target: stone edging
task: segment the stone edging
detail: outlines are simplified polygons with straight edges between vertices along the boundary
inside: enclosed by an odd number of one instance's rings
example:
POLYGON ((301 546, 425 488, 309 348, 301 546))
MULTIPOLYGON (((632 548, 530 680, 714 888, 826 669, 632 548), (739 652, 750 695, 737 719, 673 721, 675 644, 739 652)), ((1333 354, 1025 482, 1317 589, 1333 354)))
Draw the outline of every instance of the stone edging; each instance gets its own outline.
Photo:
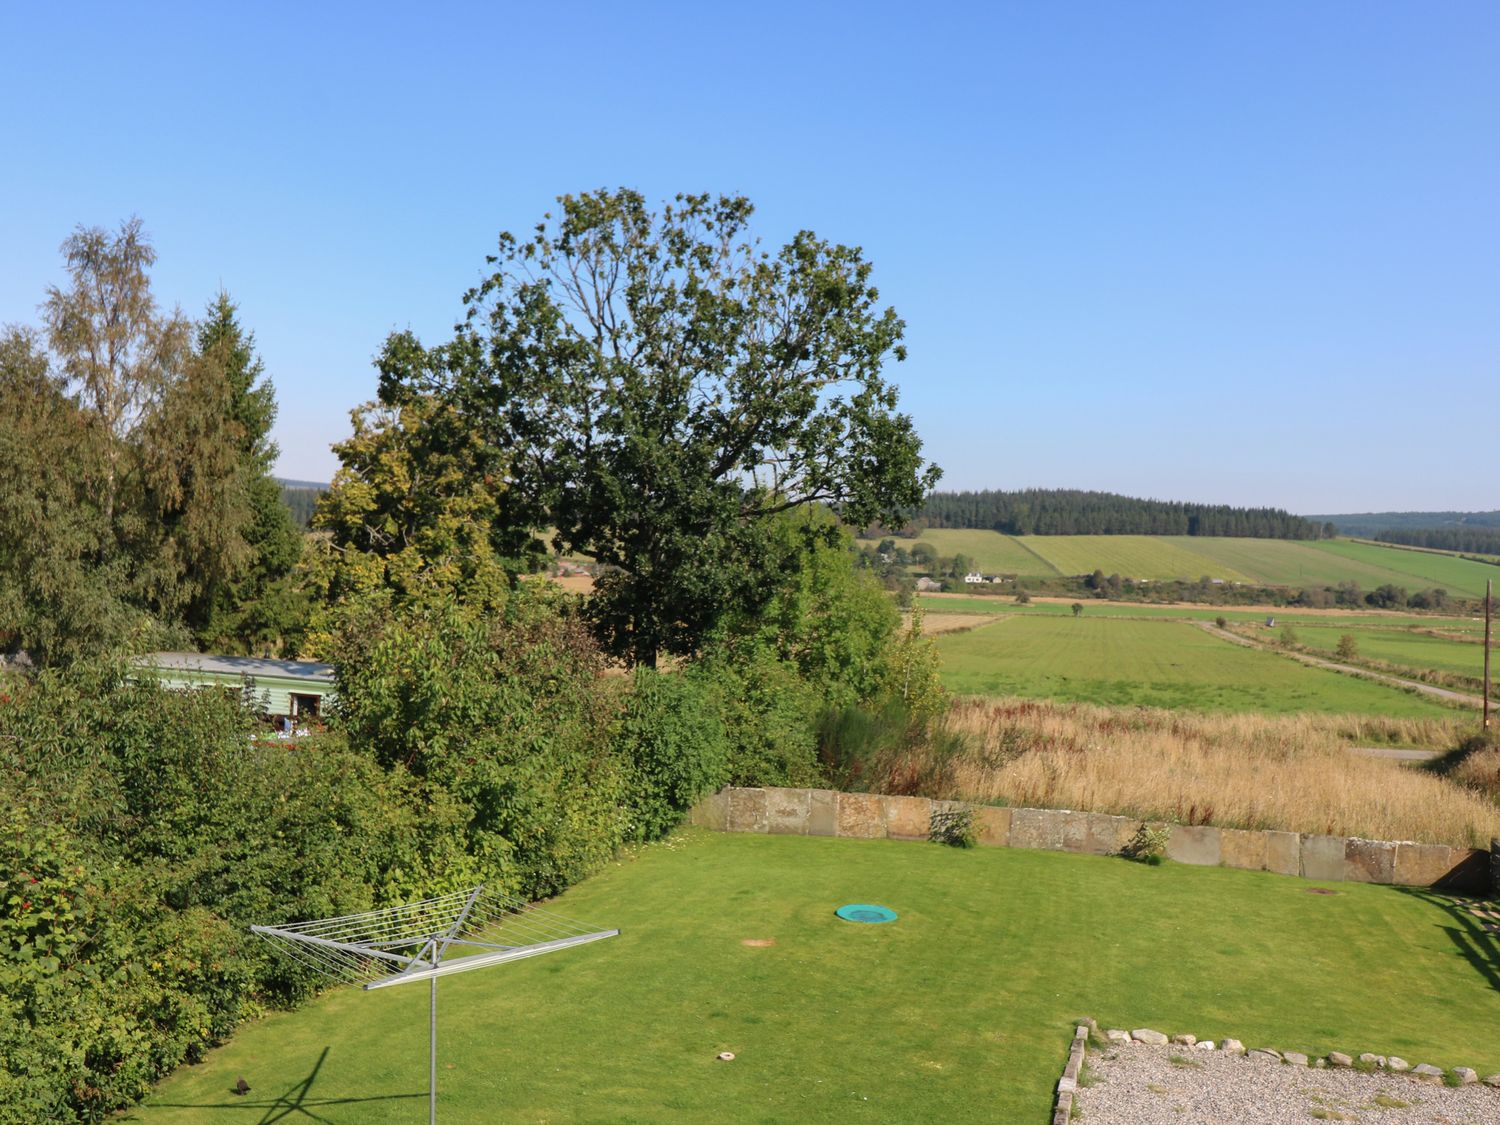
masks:
POLYGON ((1069 1125, 1074 1107, 1075 1092, 1085 1058, 1090 1026, 1080 1023, 1076 1028, 1063 1074, 1057 1083, 1052 1125, 1069 1125))
MULTIPOLYGON (((927 799, 813 789, 728 787, 700 802, 691 812, 691 823, 717 831, 910 840, 928 840, 934 812, 969 808, 979 845, 1020 847, 1099 855, 1119 854, 1143 822, 1134 818, 1067 810, 997 807, 927 799)), ((1201 826, 1166 825, 1172 830, 1166 848, 1166 858, 1190 865, 1223 866, 1298 876, 1321 881, 1350 881, 1486 893, 1490 892, 1489 851, 1401 841, 1381 841, 1276 831, 1257 831, 1201 826)))
MULTIPOLYGON (((1102 1034, 1112 1046, 1128 1046, 1138 1043, 1154 1046, 1177 1046, 1186 1050, 1217 1051, 1270 1063, 1318 1068, 1353 1068, 1403 1076, 1432 1084, 1473 1085, 1481 1081, 1476 1071, 1468 1067, 1454 1067, 1446 1071, 1429 1064, 1413 1065, 1401 1058, 1365 1052, 1355 1056, 1336 1051, 1312 1059, 1298 1052, 1284 1052, 1268 1047, 1247 1049, 1238 1039, 1228 1038, 1221 1041, 1199 1040, 1191 1034, 1167 1035, 1149 1028, 1139 1028, 1128 1032, 1121 1029, 1108 1029, 1102 1034)), ((1483 1078, 1483 1084, 1500 1089, 1500 1073, 1483 1078)), ((1086 1035, 1089 1026, 1098 1027, 1091 1021, 1077 1029, 1086 1035)), ((1064 1086, 1059 1082, 1059 1099, 1064 1086)), ((1068 1086, 1070 1092, 1077 1083, 1068 1086)))

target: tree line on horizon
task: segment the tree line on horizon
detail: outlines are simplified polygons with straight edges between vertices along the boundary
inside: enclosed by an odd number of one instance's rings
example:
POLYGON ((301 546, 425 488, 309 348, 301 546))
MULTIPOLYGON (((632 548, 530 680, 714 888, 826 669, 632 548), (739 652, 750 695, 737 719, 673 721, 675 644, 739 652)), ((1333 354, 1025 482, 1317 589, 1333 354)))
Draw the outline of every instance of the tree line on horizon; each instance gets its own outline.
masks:
POLYGON ((1013 491, 991 490, 930 493, 905 530, 908 534, 930 528, 988 529, 1012 535, 1179 535, 1311 540, 1333 537, 1336 533, 1332 524, 1316 522, 1275 508, 1246 508, 1133 498, 1107 492, 1058 489, 1030 489, 1013 491))

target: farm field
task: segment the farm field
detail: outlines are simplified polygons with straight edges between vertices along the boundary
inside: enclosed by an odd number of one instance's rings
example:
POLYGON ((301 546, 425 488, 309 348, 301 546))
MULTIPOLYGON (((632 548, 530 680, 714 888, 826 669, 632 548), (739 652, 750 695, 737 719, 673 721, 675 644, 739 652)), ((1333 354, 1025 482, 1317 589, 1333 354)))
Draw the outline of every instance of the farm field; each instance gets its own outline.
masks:
POLYGON ((1197 579, 1203 576, 1262 585, 1330 586, 1353 580, 1366 590, 1390 583, 1412 592, 1437 586, 1464 597, 1482 597, 1486 578, 1500 580, 1500 567, 1456 556, 1346 540, 1313 541, 1177 536, 1104 535, 1015 537, 988 530, 928 529, 916 541, 901 541, 909 549, 913 542, 928 542, 944 557, 962 553, 974 558, 976 566, 989 573, 1013 573, 1030 577, 1086 574, 1098 570, 1136 579, 1197 579))
POLYGON ((1358 657, 1372 659, 1419 670, 1435 670, 1476 677, 1482 676, 1483 653, 1482 632, 1477 631, 1467 634, 1468 638, 1434 635, 1428 631, 1419 632, 1413 629, 1345 628, 1320 623, 1315 625, 1297 625, 1297 643, 1333 655, 1341 637, 1347 633, 1356 639, 1358 657))
MULTIPOLYGON (((942 556, 968 555, 974 561, 974 565, 986 573, 1018 574, 1032 576, 1057 576, 1059 572, 1026 547, 1021 539, 984 529, 930 529, 915 540, 898 540, 907 551, 918 542, 928 543, 942 556)), ((860 539, 860 544, 874 546, 880 541, 872 539, 860 539)))
POLYGON ((1453 716, 1450 709, 1398 689, 1304 665, 1276 654, 1236 646, 1182 621, 1148 621, 1094 617, 1011 617, 971 631, 937 637, 944 685, 958 694, 1040 698, 1118 706, 1147 706, 1215 712, 1257 712, 1269 714, 1308 712, 1417 717, 1453 716))
POLYGON ((986 597, 951 594, 918 594, 920 605, 926 615, 964 614, 970 615, 1071 616, 1072 600, 1083 604, 1085 616, 1095 617, 1190 620, 1211 621, 1220 616, 1235 622, 1264 622, 1269 615, 1279 622, 1338 625, 1345 624, 1391 627, 1414 626, 1480 635, 1483 625, 1474 619, 1384 612, 1366 612, 1350 610, 1313 610, 1284 607, 1221 607, 1197 605, 1169 605, 1089 599, 1034 599, 1026 605, 1018 605, 1012 596, 1004 595, 986 597))
POLYGON ((1061 573, 1070 575, 1087 574, 1097 569, 1110 574, 1153 580, 1177 578, 1195 580, 1204 575, 1226 581, 1254 581, 1250 575, 1208 558, 1197 548, 1195 539, 1137 535, 1030 536, 1022 540, 1061 573))
MULTIPOLYGON (((1314 1053, 1371 1050, 1440 1065, 1500 1071, 1500 992, 1491 986, 1494 940, 1439 896, 1374 885, 1341 883, 1335 896, 1310 895, 1308 880, 1222 868, 1135 865, 1119 859, 1011 849, 958 850, 917 843, 689 832, 570 889, 554 906, 561 913, 622 929, 620 938, 439 982, 439 1119, 447 1121, 1044 1122, 1075 1018, 1091 1014, 1105 1026, 1145 1027, 1314 1053), (836 920, 832 909, 845 902, 879 902, 899 912, 894 925, 862 926, 836 920), (773 947, 746 948, 746 938, 772 939, 773 947)), ((314 1119, 339 1125, 404 1125, 425 1115, 427 992, 420 987, 331 993, 306 1008, 247 1025, 230 1044, 169 1078, 128 1120, 173 1125, 314 1119), (243 1099, 229 1093, 239 1075, 252 1087, 243 1099)))

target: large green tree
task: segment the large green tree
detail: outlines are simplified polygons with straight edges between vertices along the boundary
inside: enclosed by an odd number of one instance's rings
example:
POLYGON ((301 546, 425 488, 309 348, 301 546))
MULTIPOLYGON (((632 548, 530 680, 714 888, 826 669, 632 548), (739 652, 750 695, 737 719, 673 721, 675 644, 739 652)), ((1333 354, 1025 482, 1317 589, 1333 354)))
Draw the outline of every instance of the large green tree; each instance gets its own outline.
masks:
POLYGON ((189 607, 189 622, 201 640, 216 647, 252 650, 268 648, 299 627, 307 609, 290 578, 302 552, 302 537, 272 473, 279 450, 269 435, 277 415, 274 388, 255 349, 255 337, 239 323, 236 305, 223 290, 210 305, 197 330, 197 354, 207 370, 221 381, 221 413, 230 428, 228 450, 234 463, 231 472, 243 494, 248 513, 239 530, 248 554, 238 571, 213 575, 205 582, 189 607))
POLYGON ((769 518, 812 503, 830 504, 853 523, 899 522, 940 475, 921 458, 921 443, 882 371, 887 359, 904 359, 902 320, 881 305, 863 252, 802 232, 770 253, 747 230, 753 207, 744 197, 684 195, 654 211, 637 192, 603 190, 559 199, 560 207, 524 238, 502 234, 491 275, 464 297, 467 315, 453 341, 427 351, 406 336, 393 338, 382 359, 380 399, 390 409, 428 393, 450 402, 484 440, 484 470, 499 483, 499 510, 508 528, 551 529, 553 546, 586 554, 605 566, 592 604, 596 627, 608 651, 653 666, 659 652, 690 653, 727 611, 752 611, 778 588, 768 569, 779 557, 769 518))

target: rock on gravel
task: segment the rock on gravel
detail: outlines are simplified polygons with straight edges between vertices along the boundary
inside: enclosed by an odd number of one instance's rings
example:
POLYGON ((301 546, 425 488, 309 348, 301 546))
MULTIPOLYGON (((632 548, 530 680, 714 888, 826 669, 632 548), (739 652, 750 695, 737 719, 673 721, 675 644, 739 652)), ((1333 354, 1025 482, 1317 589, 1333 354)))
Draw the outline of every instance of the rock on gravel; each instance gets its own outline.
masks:
POLYGON ((1386 1061, 1387 1069, 1393 1072, 1400 1073, 1405 1072, 1411 1069, 1411 1064, 1402 1058, 1395 1056, 1389 1056, 1386 1061))
POLYGON ((1087 1125, 1274 1125, 1321 1120, 1408 1125, 1500 1122, 1500 1091, 1480 1084, 1459 1087, 1429 1086, 1390 1073, 1366 1073, 1343 1067, 1318 1070, 1296 1066, 1264 1066, 1222 1051, 1193 1053, 1187 1066, 1179 1047, 1138 1045, 1127 1051, 1112 1047, 1089 1055, 1088 1066, 1094 1080, 1075 1094, 1087 1125))
POLYGON ((1478 1080, 1477 1072, 1471 1068, 1465 1067, 1453 1068, 1452 1073, 1461 1085, 1470 1085, 1475 1084, 1478 1080))
POLYGON ((1222 1051, 1230 1054, 1239 1055, 1245 1053, 1245 1048, 1242 1042, 1236 1039, 1228 1038, 1222 1041, 1222 1051))
POLYGON ((1150 1029, 1142 1028, 1133 1030, 1131 1034, 1133 1039, 1138 1042, 1150 1045, 1167 1045, 1168 1037, 1163 1033, 1150 1029))
POLYGON ((1343 1052, 1333 1051, 1328 1054, 1328 1061, 1332 1066, 1345 1068, 1352 1067, 1354 1059, 1343 1052))

